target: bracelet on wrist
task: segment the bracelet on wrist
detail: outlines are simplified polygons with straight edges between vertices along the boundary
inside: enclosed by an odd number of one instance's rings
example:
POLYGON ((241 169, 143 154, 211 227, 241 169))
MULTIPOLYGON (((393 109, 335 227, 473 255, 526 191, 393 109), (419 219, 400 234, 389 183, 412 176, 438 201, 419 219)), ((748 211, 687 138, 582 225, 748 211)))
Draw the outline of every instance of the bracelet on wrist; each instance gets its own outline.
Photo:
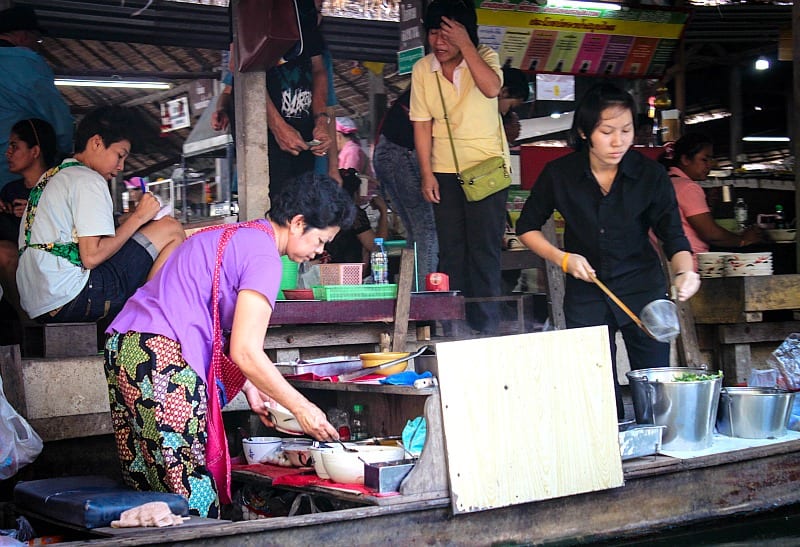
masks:
POLYGON ((568 252, 564 254, 562 258, 561 265, 562 270, 564 273, 568 273, 568 261, 570 254, 568 252))

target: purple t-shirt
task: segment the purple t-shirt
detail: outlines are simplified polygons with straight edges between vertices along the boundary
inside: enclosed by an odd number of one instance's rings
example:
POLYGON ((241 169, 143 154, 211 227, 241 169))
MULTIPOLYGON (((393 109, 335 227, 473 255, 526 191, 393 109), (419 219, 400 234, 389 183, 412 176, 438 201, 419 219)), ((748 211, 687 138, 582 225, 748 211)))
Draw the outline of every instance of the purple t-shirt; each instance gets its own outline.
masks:
MULTIPOLYGON (((107 333, 132 331, 159 334, 180 343, 184 359, 204 381, 211 360, 213 333, 213 321, 211 301, 212 279, 216 261, 217 246, 223 229, 194 234, 177 248, 154 278, 141 287, 128 301, 109 327, 107 333)), ((247 289, 259 292, 274 306, 281 281, 282 264, 274 239, 259 229, 242 227, 232 237, 224 252, 219 292, 220 296, 220 318, 222 330, 227 333, 231 330, 238 291, 247 289)), ((266 225, 268 220, 259 220, 266 225)))

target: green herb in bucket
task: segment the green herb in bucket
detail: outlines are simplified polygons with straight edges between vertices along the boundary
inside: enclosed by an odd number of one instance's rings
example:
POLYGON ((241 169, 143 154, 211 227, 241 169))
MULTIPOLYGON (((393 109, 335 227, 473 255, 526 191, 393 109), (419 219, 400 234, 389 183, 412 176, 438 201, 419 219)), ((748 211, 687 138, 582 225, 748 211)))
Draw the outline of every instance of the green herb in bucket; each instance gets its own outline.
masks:
POLYGON ((713 380, 718 379, 723 377, 722 371, 718 371, 717 373, 707 374, 703 374, 685 373, 677 375, 673 378, 673 381, 680 382, 687 382, 702 381, 713 380))

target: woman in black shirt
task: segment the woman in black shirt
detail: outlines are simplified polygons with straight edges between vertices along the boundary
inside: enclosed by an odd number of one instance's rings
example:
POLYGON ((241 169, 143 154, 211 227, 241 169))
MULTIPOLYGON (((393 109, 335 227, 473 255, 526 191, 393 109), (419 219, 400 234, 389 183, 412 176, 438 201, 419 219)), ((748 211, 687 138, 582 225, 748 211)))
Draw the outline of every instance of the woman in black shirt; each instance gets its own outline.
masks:
POLYGON ((617 329, 622 332, 632 369, 668 366, 670 345, 648 338, 593 282, 595 275, 637 314, 651 301, 666 297, 667 287, 658 255, 648 235, 651 230, 660 240, 676 277, 672 281, 680 301, 689 299, 699 288, 699 277, 693 267, 691 248, 683 232, 673 187, 662 166, 631 149, 634 136, 634 102, 629 94, 608 83, 602 83, 589 90, 577 107, 570 136, 575 152, 547 164, 537 181, 516 225, 520 241, 543 258, 559 265, 567 275, 564 308, 568 328, 608 324, 619 416, 624 416, 616 375, 616 348, 614 340, 617 329), (564 251, 549 243, 540 230, 555 208, 565 218, 564 251))

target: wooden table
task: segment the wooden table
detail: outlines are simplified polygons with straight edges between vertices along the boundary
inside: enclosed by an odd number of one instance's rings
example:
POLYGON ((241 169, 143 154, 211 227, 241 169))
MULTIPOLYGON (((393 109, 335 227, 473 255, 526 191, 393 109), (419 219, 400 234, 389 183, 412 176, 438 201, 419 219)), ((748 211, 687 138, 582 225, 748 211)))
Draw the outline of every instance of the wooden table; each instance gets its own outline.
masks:
MULTIPOLYGON (((396 303, 394 299, 374 300, 322 301, 279 301, 275 307, 264 345, 265 350, 275 350, 277 361, 286 361, 300 357, 301 349, 325 348, 328 355, 333 355, 337 346, 379 344, 381 334, 391 332, 396 303)), ((413 345, 416 341, 416 321, 432 321, 464 319, 464 296, 448 293, 437 294, 427 293, 412 293, 409 306, 409 325, 407 343, 413 345)))
POLYGON ((700 290, 690 301, 696 325, 712 332, 716 366, 725 372, 727 385, 746 381, 753 366, 751 344, 769 342, 775 343, 775 347, 791 333, 800 331, 800 321, 763 321, 765 312, 784 310, 800 310, 800 275, 795 274, 764 276, 715 278, 703 279, 700 290))

